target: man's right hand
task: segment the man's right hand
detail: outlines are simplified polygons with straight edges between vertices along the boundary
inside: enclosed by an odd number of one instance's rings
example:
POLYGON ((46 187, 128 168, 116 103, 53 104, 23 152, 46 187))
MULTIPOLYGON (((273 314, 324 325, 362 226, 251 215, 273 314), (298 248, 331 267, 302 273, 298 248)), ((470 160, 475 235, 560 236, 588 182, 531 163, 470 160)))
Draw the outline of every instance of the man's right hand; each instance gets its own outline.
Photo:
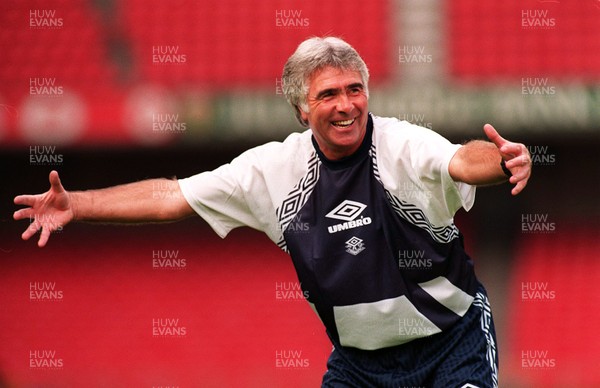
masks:
POLYGON ((15 205, 23 205, 28 207, 15 211, 13 216, 15 220, 30 219, 30 225, 22 235, 23 240, 27 240, 41 229, 41 233, 38 243, 38 247, 44 247, 49 239, 51 233, 64 227, 74 219, 74 215, 73 204, 70 195, 64 188, 56 171, 51 171, 49 176, 50 188, 46 193, 34 195, 20 195, 14 198, 15 205))

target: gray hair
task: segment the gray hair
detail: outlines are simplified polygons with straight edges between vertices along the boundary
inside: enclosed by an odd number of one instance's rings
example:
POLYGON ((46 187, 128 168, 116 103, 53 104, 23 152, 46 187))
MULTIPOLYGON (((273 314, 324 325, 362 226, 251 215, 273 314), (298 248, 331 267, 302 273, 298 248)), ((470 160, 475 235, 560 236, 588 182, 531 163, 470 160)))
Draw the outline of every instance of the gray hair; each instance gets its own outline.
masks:
POLYGON ((310 77, 317 71, 327 67, 333 67, 338 69, 356 71, 360 73, 368 99, 368 88, 369 72, 365 63, 354 48, 340 38, 332 37, 313 37, 302 42, 286 62, 283 71, 282 82, 283 92, 288 102, 295 110, 296 117, 303 127, 309 124, 301 118, 300 110, 308 112, 307 98, 308 94, 310 77))

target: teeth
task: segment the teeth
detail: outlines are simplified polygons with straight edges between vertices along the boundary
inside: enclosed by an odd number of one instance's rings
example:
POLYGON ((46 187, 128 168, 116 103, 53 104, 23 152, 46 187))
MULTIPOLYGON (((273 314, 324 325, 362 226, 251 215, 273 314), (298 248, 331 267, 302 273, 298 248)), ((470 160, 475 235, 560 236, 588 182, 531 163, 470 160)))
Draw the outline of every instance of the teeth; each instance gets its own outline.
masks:
POLYGON ((350 120, 340 121, 332 122, 333 125, 338 126, 347 126, 351 125, 354 121, 354 119, 348 119, 350 120))

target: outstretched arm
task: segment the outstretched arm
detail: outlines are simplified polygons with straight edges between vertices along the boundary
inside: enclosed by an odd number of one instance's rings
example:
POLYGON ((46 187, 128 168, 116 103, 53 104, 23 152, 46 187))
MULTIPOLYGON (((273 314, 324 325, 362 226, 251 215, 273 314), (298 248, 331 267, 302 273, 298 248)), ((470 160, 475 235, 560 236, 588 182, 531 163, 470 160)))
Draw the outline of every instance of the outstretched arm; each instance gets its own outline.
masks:
POLYGON ((34 195, 22 195, 15 197, 14 204, 28 206, 14 212, 14 220, 31 219, 30 225, 21 236, 25 241, 41 229, 41 234, 37 245, 41 247, 46 245, 51 233, 63 227, 72 221, 91 221, 129 223, 174 221, 195 214, 181 193, 178 182, 166 179, 153 179, 97 190, 67 192, 62 185, 57 171, 52 171, 49 176, 50 188, 46 193, 34 195))
POLYGON ((478 140, 468 142, 456 152, 449 165, 449 173, 454 180, 474 185, 489 185, 503 182, 507 180, 514 186, 511 192, 514 196, 521 192, 526 185, 531 173, 531 160, 528 150, 523 144, 510 142, 500 136, 491 124, 486 124, 483 129, 490 142, 478 140), (502 160, 511 174, 510 178, 506 175, 501 166, 502 160))

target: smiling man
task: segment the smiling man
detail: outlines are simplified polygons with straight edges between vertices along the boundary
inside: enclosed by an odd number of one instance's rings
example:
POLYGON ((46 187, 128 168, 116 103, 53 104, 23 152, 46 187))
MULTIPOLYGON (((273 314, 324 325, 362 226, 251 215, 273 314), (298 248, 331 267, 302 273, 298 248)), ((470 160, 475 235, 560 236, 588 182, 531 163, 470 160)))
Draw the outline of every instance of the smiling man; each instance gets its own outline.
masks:
POLYGON ((358 149, 365 135, 368 117, 366 88, 359 72, 355 71, 349 71, 331 67, 327 67, 318 70, 310 77, 306 111, 301 108, 300 113, 302 120, 310 125, 313 130, 313 135, 324 155, 333 160, 351 155, 358 149))
POLYGON ((265 232, 273 242, 290 254, 308 302, 321 319, 334 346, 322 383, 324 387, 388 387, 411 386, 454 387, 494 387, 498 385, 496 339, 486 292, 475 276, 472 262, 464 250, 461 234, 453 222, 454 213, 462 207, 469 211, 474 202, 476 186, 511 181, 515 196, 526 186, 531 170, 531 161, 525 145, 505 141, 490 124, 483 127, 491 142, 478 140, 461 145, 452 144, 433 131, 392 118, 377 117, 368 112, 368 69, 358 53, 343 40, 331 37, 306 39, 286 62, 283 75, 284 92, 300 123, 311 129, 291 135, 282 142, 273 142, 249 150, 222 167, 174 182, 150 180, 99 190, 68 192, 62 186, 55 170, 50 175, 50 190, 44 194, 17 196, 14 203, 29 206, 15 212, 14 219, 35 218, 22 236, 26 240, 41 229, 39 245, 44 247, 52 230, 77 220, 122 222, 173 221, 198 213, 223 238, 234 228, 246 225, 265 232), (153 189, 172 183, 178 195, 153 196, 153 189))

